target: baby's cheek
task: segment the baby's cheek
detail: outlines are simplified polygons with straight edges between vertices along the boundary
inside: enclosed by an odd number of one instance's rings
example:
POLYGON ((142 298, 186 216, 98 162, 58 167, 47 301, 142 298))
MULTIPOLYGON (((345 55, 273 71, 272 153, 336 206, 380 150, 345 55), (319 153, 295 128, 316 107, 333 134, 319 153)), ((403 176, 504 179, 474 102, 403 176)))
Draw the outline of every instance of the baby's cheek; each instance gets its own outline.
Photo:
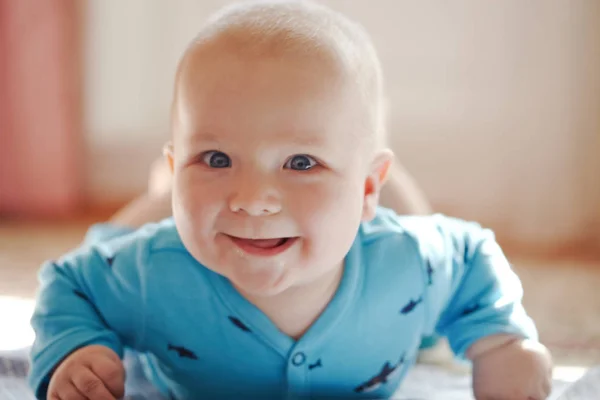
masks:
POLYGON ((188 249, 198 258, 198 252, 206 253, 210 245, 211 234, 214 230, 216 220, 220 207, 213 191, 209 190, 201 185, 190 184, 184 181, 177 187, 178 191, 175 193, 174 206, 176 210, 175 214, 177 226, 188 249))
POLYGON ((222 189, 217 185, 212 185, 200 182, 195 182, 189 179, 181 183, 179 190, 182 201, 182 205, 189 213, 198 218, 214 213, 214 210, 220 208, 223 198, 222 189))
POLYGON ((338 214, 339 208, 344 206, 337 200, 337 193, 332 193, 330 188, 325 187, 322 185, 311 185, 311 186, 289 196, 289 200, 287 206, 289 207, 298 223, 309 229, 317 227, 322 231, 322 227, 326 227, 329 221, 337 219, 336 214, 338 214))
POLYGON ((295 218, 301 226, 302 231, 309 234, 310 239, 314 242, 313 247, 322 251, 329 250, 337 252, 344 250, 352 243, 356 235, 361 216, 362 205, 359 196, 341 185, 335 186, 316 186, 309 190, 303 199, 297 198, 295 218))

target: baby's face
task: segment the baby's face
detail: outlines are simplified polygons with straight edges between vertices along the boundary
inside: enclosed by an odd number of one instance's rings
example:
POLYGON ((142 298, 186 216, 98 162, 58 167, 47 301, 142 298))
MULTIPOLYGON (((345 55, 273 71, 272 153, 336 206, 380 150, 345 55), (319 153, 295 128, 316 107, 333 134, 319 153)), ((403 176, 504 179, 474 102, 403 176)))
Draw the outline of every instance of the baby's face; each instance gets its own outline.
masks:
POLYGON ((311 282, 339 267, 355 238, 359 224, 364 215, 365 182, 370 164, 359 131, 363 125, 364 111, 353 85, 348 83, 331 67, 313 61, 270 59, 244 60, 230 53, 200 52, 191 55, 180 73, 173 136, 174 192, 174 217, 181 237, 187 249, 205 266, 228 278, 244 292, 261 295, 277 294, 292 286, 311 282))

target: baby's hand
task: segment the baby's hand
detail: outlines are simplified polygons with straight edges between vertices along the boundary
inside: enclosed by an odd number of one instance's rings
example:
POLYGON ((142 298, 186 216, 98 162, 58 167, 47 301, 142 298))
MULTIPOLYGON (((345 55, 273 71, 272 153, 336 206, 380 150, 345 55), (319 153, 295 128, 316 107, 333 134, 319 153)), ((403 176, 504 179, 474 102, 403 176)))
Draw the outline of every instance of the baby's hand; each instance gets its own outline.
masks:
POLYGON ((551 392, 552 367, 551 358, 547 349, 539 343, 529 340, 518 340, 511 341, 507 344, 490 350, 479 355, 473 361, 473 389, 476 400, 542 400, 547 398, 551 392))
POLYGON ((90 345, 77 350, 70 355, 58 366, 51 379, 47 399, 52 400, 112 400, 119 399, 124 396, 125 371, 119 356, 107 347, 98 345, 90 345))

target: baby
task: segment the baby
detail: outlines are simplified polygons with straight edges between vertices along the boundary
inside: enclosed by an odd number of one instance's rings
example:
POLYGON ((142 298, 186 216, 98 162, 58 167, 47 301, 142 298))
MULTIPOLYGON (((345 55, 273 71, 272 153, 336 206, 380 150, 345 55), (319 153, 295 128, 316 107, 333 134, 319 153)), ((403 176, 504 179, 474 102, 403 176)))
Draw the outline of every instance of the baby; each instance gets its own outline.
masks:
POLYGON ((473 361, 473 389, 477 399, 544 400, 549 394, 551 362, 547 350, 537 342, 535 327, 521 305, 522 288, 491 232, 469 223, 441 216, 401 217, 377 204, 394 154, 385 147, 385 107, 382 74, 374 48, 361 28, 334 12, 311 2, 248 2, 225 9, 209 21, 185 53, 177 71, 172 112, 172 141, 165 151, 173 173, 173 217, 110 240, 87 245, 41 268, 38 301, 32 321, 36 334, 29 382, 39 399, 120 399, 124 391, 123 347, 142 352, 148 377, 165 395, 175 399, 212 398, 379 398, 391 396, 415 361, 421 338, 438 333, 447 337, 456 355, 473 361))

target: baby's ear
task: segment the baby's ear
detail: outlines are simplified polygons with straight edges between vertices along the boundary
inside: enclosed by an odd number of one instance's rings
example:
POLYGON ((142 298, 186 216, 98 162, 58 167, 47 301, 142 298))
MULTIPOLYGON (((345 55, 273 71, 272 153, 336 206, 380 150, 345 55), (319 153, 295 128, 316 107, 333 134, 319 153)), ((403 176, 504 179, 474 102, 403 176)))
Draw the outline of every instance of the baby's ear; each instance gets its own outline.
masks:
POLYGON ((173 152, 173 145, 171 141, 168 141, 163 147, 163 154, 166 158, 171 172, 172 173, 174 169, 173 152))
POLYGON ((388 177, 389 170, 394 158, 394 155, 392 151, 388 149, 384 149, 377 153, 377 154, 370 166, 369 174, 365 180, 364 193, 363 212, 362 221, 368 221, 374 218, 378 204, 381 190, 388 177))

